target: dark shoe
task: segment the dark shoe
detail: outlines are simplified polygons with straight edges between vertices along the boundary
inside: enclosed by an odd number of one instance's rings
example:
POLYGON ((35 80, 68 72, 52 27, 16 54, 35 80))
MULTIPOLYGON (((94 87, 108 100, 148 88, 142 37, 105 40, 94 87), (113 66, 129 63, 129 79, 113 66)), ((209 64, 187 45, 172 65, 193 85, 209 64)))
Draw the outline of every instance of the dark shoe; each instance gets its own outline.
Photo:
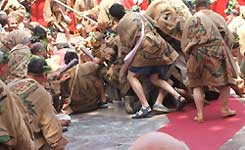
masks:
POLYGON ((183 110, 184 106, 186 105, 186 101, 184 97, 180 96, 176 99, 176 111, 180 111, 183 110))
POLYGON ((156 111, 165 113, 169 113, 170 111, 168 108, 163 105, 159 105, 155 104, 153 106, 153 111, 156 111))
POLYGON ((101 108, 108 108, 108 103, 107 102, 99 101, 98 103, 98 107, 101 108))
POLYGON ((62 130, 63 132, 67 132, 68 131, 68 127, 63 127, 62 130))
POLYGON ((138 119, 151 117, 150 113, 151 115, 151 109, 149 105, 147 108, 143 108, 143 107, 137 112, 136 113, 133 117, 132 115, 132 119, 138 119))

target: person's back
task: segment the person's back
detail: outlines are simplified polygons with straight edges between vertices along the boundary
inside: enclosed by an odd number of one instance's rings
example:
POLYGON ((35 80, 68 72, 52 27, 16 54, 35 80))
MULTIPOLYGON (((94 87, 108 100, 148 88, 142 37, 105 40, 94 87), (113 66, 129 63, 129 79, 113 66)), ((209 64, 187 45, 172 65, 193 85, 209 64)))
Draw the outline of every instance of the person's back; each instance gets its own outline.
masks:
POLYGON ((190 17, 192 16, 191 13, 188 8, 184 3, 182 0, 154 0, 149 6, 146 10, 144 14, 148 16, 154 20, 157 27, 159 27, 160 30, 172 37, 180 41, 183 30, 185 21, 190 17))
POLYGON ((170 44, 165 41, 156 31, 150 19, 143 15, 137 12, 129 12, 125 14, 125 15, 120 21, 117 26, 116 29, 120 37, 121 42, 123 46, 124 46, 130 50, 138 41, 140 36, 144 36, 143 40, 142 40, 140 45, 138 48, 134 58, 130 64, 130 66, 137 67, 168 65, 174 62, 178 56, 177 52, 172 48, 170 44), (143 24, 144 26, 144 35, 141 35, 140 31, 142 27, 143 24))
POLYGON ((92 62, 86 62, 86 63, 75 65, 72 69, 68 71, 68 74, 72 77, 66 81, 65 82, 62 86, 62 95, 63 95, 70 98, 70 103, 69 105, 74 113, 92 111, 90 110, 94 110, 99 107, 98 106, 97 104, 99 99, 100 99, 100 94, 96 86, 96 82, 98 79, 98 67, 99 67, 96 63, 92 62))
POLYGON ((9 92, 9 91, 2 81, 0 79, 0 140, 0 149, 7 150, 7 149, 16 150, 35 150, 34 145, 31 127, 29 125, 30 121, 29 123, 28 117, 24 113, 26 110, 20 100, 17 96, 9 92))
POLYGON ((63 135, 61 126, 55 115, 55 111, 52 105, 52 101, 51 97, 45 89, 35 81, 36 80, 25 78, 27 79, 22 79, 9 83, 10 90, 20 97, 27 108, 30 114, 33 116, 32 125, 34 132, 35 140, 35 144, 36 148, 40 148, 44 146, 50 147, 56 149, 57 147, 62 148, 64 148, 67 142, 63 135))
POLYGON ((38 58, 33 58, 28 65, 28 73, 27 78, 23 79, 15 80, 9 83, 8 85, 11 91, 20 97, 20 98, 25 105, 29 112, 32 117, 32 127, 34 131, 35 141, 35 145, 37 149, 48 149, 60 150, 65 149, 67 142, 63 135, 61 125, 56 117, 55 110, 52 104, 51 96, 41 85, 44 80, 45 82, 45 69, 47 69, 47 64, 44 59, 38 58))
POLYGON ((235 111, 228 108, 227 103, 229 95, 230 87, 232 85, 236 85, 236 80, 238 76, 237 68, 230 52, 232 45, 232 35, 229 31, 227 26, 222 18, 217 14, 211 11, 208 6, 209 5, 208 1, 204 0, 196 0, 196 8, 197 12, 186 22, 182 37, 182 41, 181 46, 187 57, 187 67, 188 71, 189 87, 193 89, 193 94, 197 109, 197 114, 193 119, 199 122, 203 122, 204 120, 203 114, 204 92, 203 94, 204 87, 209 89, 216 88, 220 89, 220 98, 223 102, 222 104, 221 113, 223 117, 232 116, 236 114, 235 111))

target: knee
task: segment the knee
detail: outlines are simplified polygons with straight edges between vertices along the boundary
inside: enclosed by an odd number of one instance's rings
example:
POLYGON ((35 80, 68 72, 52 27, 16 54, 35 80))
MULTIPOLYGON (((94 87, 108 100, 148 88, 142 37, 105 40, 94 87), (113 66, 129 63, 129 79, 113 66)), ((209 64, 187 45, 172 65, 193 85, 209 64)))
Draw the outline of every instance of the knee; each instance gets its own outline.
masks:
POLYGON ((130 72, 128 72, 127 77, 127 78, 129 81, 137 77, 136 76, 136 75, 130 72))

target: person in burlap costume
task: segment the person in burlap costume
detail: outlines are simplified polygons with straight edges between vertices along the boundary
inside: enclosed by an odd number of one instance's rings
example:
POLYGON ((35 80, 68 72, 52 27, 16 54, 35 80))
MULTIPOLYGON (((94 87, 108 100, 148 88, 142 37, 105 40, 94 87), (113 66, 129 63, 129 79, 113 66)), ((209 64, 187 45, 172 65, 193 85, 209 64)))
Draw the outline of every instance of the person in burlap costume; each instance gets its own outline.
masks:
POLYGON ((181 38, 184 26, 186 20, 192 16, 191 13, 188 8, 184 3, 182 0, 154 0, 148 7, 144 13, 146 15, 150 17, 156 22, 155 25, 161 30, 165 33, 174 38, 178 40, 182 39, 181 38))
POLYGON ((196 8, 197 12, 186 22, 182 38, 181 46, 183 50, 188 58, 187 67, 188 71, 189 87, 193 89, 193 94, 196 105, 197 111, 196 116, 193 118, 198 122, 203 122, 204 120, 203 108, 204 100, 204 92, 203 92, 205 88, 218 88, 220 91, 220 97, 219 97, 222 101, 221 113, 223 117, 232 116, 236 114, 236 111, 229 109, 227 104, 228 104, 229 93, 230 89, 230 85, 235 85, 238 74, 236 66, 230 52, 233 42, 234 42, 232 33, 229 30, 222 16, 208 9, 209 1, 205 0, 196 0, 196 8))
MULTIPOLYGON (((21 101, 15 94, 11 93, 4 83, 0 79, 0 149, 3 150, 9 149, 18 150, 34 150, 34 144, 33 139, 34 139, 32 131, 30 124, 30 115, 29 117, 28 112, 25 108, 21 101)), ((0 77, 5 76, 5 73, 7 69, 7 65, 8 59, 6 52, 4 52, 0 51, 0 77)))
POLYGON ((18 22, 19 23, 23 21, 24 17, 26 14, 26 10, 24 6, 20 4, 18 0, 2 0, 0 3, 0 10, 6 12, 8 16, 9 15, 14 16, 15 18, 18 22))
POLYGON ((25 122, 25 118, 22 113, 21 109, 25 110, 24 106, 23 105, 17 96, 11 93, 1 80, 0 81, 0 149, 3 150, 9 150, 7 149, 16 150, 35 150, 34 145, 33 138, 31 133, 31 129, 32 128, 28 127, 30 122, 25 122))
POLYGON ((36 149, 43 150, 50 150, 48 149, 57 150, 61 150, 65 149, 66 145, 68 142, 64 137, 62 131, 61 125, 56 116, 55 111, 52 104, 52 100, 50 94, 43 88, 41 84, 46 81, 45 73, 48 69, 47 64, 44 59, 38 58, 33 58, 28 65, 28 74, 27 78, 23 79, 15 80, 9 83, 8 86, 12 92, 16 94, 22 101, 25 105, 29 112, 32 117, 32 121, 31 125, 34 131, 35 141, 34 139, 36 149))
MULTIPOLYGON (((119 4, 113 4, 109 11, 112 16, 119 21, 115 31, 119 34, 120 40, 123 46, 127 48, 130 51, 124 59, 124 64, 122 68, 122 74, 128 72, 127 77, 130 84, 132 88, 138 97, 143 107, 132 118, 142 118, 150 116, 151 109, 144 94, 142 86, 138 79, 140 75, 149 75, 152 83, 157 86, 161 88, 159 94, 162 93, 162 90, 165 90, 174 96, 175 99, 179 102, 177 108, 179 110, 183 109, 185 99, 177 93, 169 83, 159 78, 159 74, 165 74, 168 69, 168 65, 170 65, 175 61, 178 56, 178 53, 157 33, 151 22, 149 18, 137 12, 129 12, 125 14, 125 10, 123 6, 119 4), (132 51, 130 49, 133 47, 132 51)), ((162 98, 161 100, 157 100, 152 109, 165 108, 162 104, 162 98)))
POLYGON ((4 41, 4 45, 9 49, 9 60, 8 64, 9 72, 7 80, 5 82, 7 83, 15 79, 16 78, 25 78, 27 74, 27 66, 31 58, 31 54, 30 49, 28 46, 29 42, 30 44, 31 35, 30 35, 23 31, 19 29, 20 30, 16 30, 12 31, 8 36, 7 35, 4 41))
MULTIPOLYGON (((69 70, 68 69, 67 74, 69 74, 70 78, 61 85, 61 90, 62 88, 61 95, 62 97, 67 99, 67 103, 63 106, 63 110, 62 111, 67 114, 91 111, 96 109, 99 107, 104 107, 102 108, 108 107, 107 104, 105 95, 104 90, 103 83, 99 76, 99 66, 97 63, 90 61, 84 63, 80 63, 69 70)), ((67 55, 66 53, 65 58, 67 55)))
POLYGON ((191 12, 182 0, 154 0, 149 6, 144 13, 144 14, 148 16, 152 19, 154 20, 154 25, 158 32, 163 37, 178 52, 179 56, 174 65, 173 67, 172 65, 172 71, 168 73, 178 80, 182 85, 177 87, 185 89, 185 95, 190 95, 188 88, 187 79, 186 59, 185 58, 180 46, 181 38, 183 31, 184 25, 186 20, 192 16, 191 12))
MULTIPOLYGON (((238 29, 239 43, 240 49, 241 59, 242 57, 241 61, 242 59, 241 63, 241 66, 240 66, 243 79, 245 78, 245 56, 244 58, 245 54, 245 26, 244 24, 238 29)), ((240 10, 241 14, 241 16, 244 20, 245 16, 245 6, 241 6, 240 10)))

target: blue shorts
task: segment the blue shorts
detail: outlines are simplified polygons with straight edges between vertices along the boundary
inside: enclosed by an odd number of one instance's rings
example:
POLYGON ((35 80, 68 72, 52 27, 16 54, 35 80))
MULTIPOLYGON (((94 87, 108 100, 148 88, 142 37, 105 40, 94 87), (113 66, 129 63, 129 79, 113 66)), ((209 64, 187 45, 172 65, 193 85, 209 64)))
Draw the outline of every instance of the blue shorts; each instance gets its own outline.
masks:
POLYGON ((159 66, 155 66, 141 67, 129 67, 129 71, 130 71, 136 74, 143 75, 148 75, 155 74, 164 75, 168 72, 169 68, 169 65, 163 65, 159 66))

